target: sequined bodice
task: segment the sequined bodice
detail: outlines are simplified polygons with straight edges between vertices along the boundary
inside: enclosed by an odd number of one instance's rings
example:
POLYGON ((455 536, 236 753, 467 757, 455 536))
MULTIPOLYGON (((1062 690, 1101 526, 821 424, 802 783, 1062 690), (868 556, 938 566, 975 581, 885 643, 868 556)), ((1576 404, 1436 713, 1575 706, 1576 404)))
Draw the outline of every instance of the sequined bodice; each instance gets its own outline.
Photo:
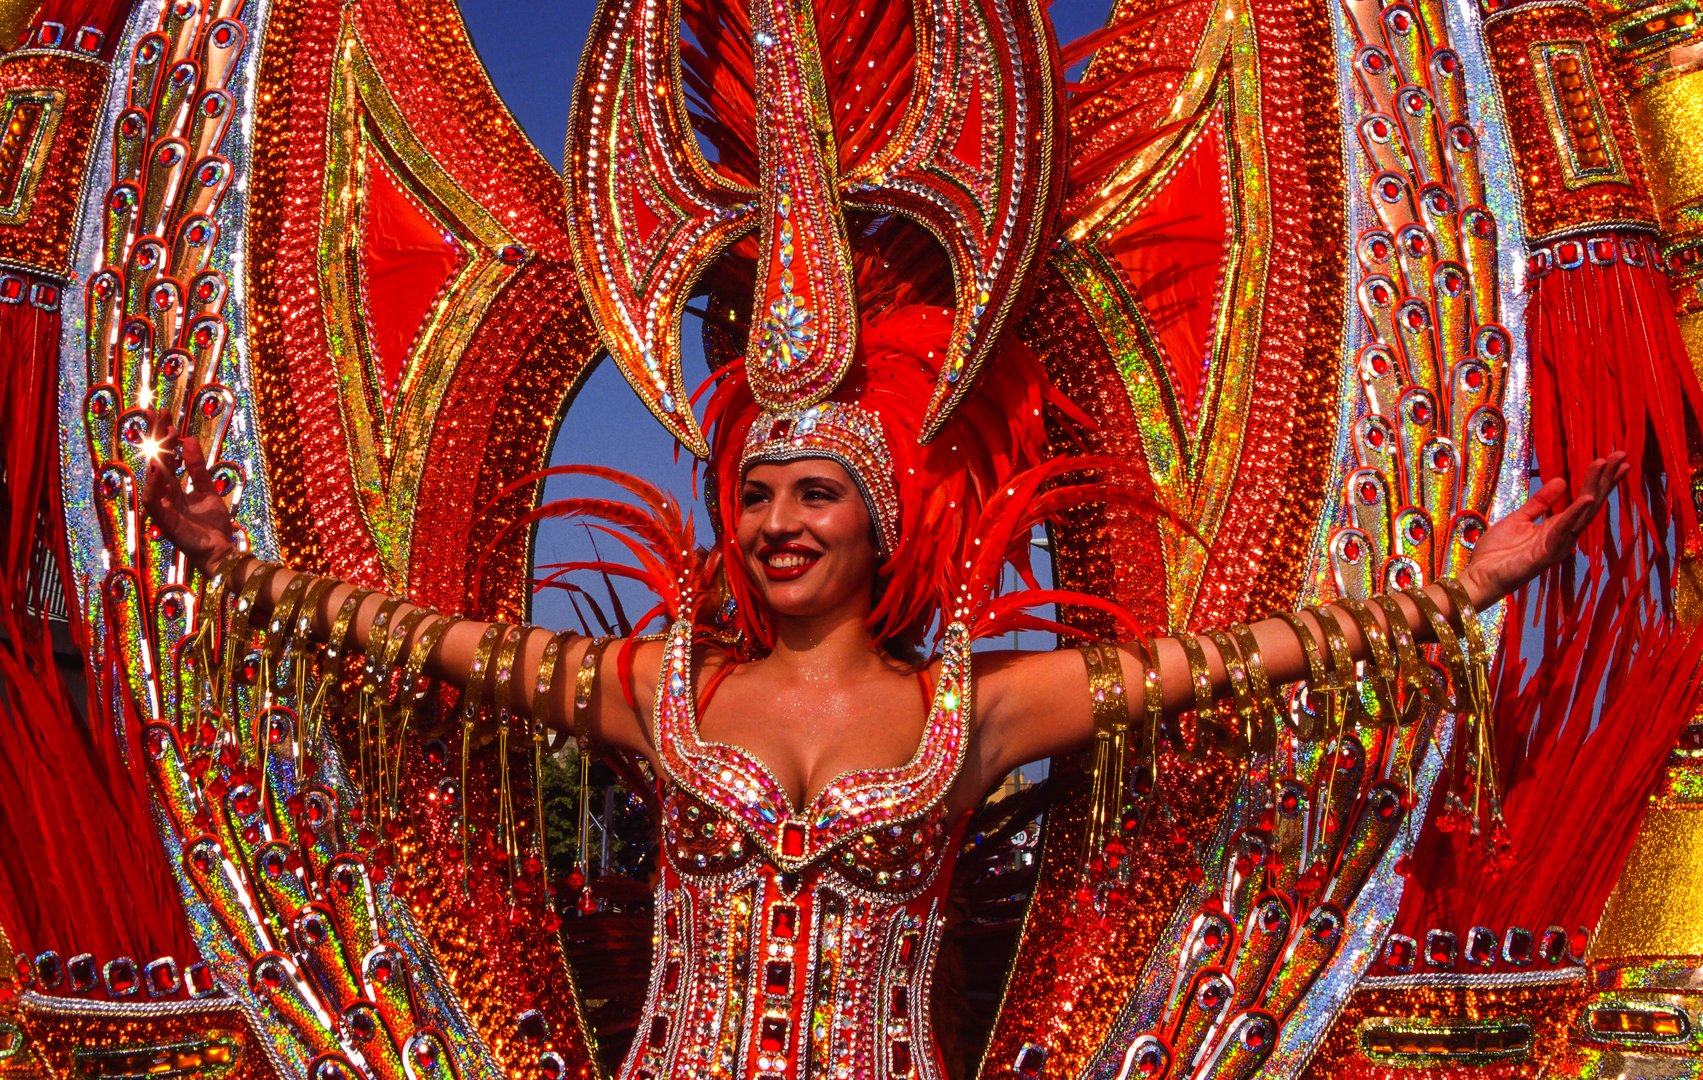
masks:
POLYGON ((961 628, 952 627, 922 738, 912 759, 901 767, 843 772, 805 807, 795 808, 784 786, 750 753, 698 737, 689 625, 681 623, 670 633, 658 694, 655 738, 663 771, 663 868, 657 896, 657 945, 645 1012, 621 1075, 625 1080, 712 1077, 800 1080, 805 1077, 938 1077, 940 1072, 929 1023, 930 984, 946 890, 962 823, 949 821, 945 799, 963 764, 970 715, 969 648, 961 628))

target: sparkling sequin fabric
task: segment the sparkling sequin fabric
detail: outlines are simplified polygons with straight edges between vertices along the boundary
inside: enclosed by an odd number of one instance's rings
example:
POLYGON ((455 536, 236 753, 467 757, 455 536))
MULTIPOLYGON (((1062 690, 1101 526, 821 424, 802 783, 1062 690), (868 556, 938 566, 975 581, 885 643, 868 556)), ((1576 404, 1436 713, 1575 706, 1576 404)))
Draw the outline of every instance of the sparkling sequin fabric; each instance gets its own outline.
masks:
POLYGON ((654 722, 663 776, 663 869, 657 897, 657 947, 646 1006, 621 1076, 628 1080, 670 1077, 936 1077, 942 1075, 929 1024, 930 985, 946 892, 961 824, 948 819, 945 797, 962 767, 970 717, 969 645, 962 627, 951 628, 924 733, 913 758, 901 767, 844 772, 800 810, 764 765, 735 747, 699 739, 691 663, 691 626, 681 622, 670 635, 654 722))

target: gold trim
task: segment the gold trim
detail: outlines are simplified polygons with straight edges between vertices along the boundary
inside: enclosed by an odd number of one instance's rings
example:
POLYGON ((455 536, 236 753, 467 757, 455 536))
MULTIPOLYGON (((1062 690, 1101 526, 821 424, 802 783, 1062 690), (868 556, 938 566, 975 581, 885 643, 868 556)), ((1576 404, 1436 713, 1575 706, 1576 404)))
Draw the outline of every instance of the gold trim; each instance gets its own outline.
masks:
MULTIPOLYGON (((1266 310, 1265 295, 1273 233, 1260 86, 1251 16, 1237 0, 1221 0, 1208 19, 1209 30, 1176 103, 1162 124, 1178 124, 1175 135, 1145 148, 1102 189, 1106 194, 1065 231, 1075 242, 1052 261, 1095 317, 1112 359, 1122 374, 1135 416, 1147 418, 1140 426, 1143 455, 1163 504, 1197 529, 1210 546, 1234 493, 1245 441, 1266 310), (1215 115, 1221 116, 1224 172, 1228 184, 1226 244, 1222 259, 1220 298, 1206 344, 1210 357, 1191 423, 1177 394, 1144 305, 1129 289, 1104 243, 1163 189, 1215 115)), ((1195 608, 1209 550, 1172 522, 1162 521, 1160 534, 1166 562, 1169 629, 1183 628, 1195 608)))
POLYGON ((48 154, 52 147, 65 98, 64 90, 50 87, 9 89, 0 100, 0 131, 9 126, 20 107, 34 103, 43 107, 43 114, 32 135, 30 144, 20 157, 18 168, 22 174, 16 194, 10 203, 0 207, 0 225, 25 225, 30 217, 37 188, 46 168, 48 154))
POLYGON ((503 261, 498 252, 517 241, 493 215, 457 185, 414 134, 370 58, 351 20, 345 19, 332 86, 325 193, 317 258, 323 310, 358 503, 383 561, 390 591, 407 589, 417 495, 438 410, 458 363, 479 325, 479 317, 519 268, 503 261), (394 399, 386 410, 366 322, 362 240, 366 219, 366 171, 371 157, 381 160, 458 245, 463 262, 444 286, 405 359, 394 399))
POLYGON ((1557 154, 1564 184, 1570 191, 1600 183, 1630 184, 1621 152, 1601 97, 1601 86, 1594 71, 1586 42, 1576 40, 1537 41, 1529 46, 1528 53, 1532 68, 1532 77, 1557 154), (1582 150, 1569 123, 1562 98, 1566 91, 1558 84, 1558 63, 1578 64, 1578 76, 1593 127, 1607 160, 1601 164, 1587 164, 1581 158, 1582 150))

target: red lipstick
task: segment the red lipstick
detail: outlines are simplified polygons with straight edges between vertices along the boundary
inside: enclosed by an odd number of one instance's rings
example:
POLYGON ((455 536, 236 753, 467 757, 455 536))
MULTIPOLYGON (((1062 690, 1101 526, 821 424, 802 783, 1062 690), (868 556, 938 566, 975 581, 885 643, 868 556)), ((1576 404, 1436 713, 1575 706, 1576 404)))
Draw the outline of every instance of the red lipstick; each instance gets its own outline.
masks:
POLYGON ((762 564, 765 577, 772 582, 783 582, 797 579, 809 570, 820 557, 821 553, 797 543, 784 543, 782 544, 766 545, 759 550, 759 560, 762 564), (796 555, 802 560, 795 565, 783 566, 773 566, 771 560, 778 556, 796 555))

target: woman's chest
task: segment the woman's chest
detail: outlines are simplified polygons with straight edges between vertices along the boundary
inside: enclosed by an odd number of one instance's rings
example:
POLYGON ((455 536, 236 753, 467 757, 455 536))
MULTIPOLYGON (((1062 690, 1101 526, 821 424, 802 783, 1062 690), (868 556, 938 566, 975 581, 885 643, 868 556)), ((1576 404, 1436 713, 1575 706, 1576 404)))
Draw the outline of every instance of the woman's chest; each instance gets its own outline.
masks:
POLYGON ((846 745, 849 728, 832 728, 822 737, 823 748, 805 750, 806 739, 784 739, 744 727, 739 736, 780 752, 811 753, 815 763, 792 774, 789 785, 748 742, 721 741, 700 730, 699 703, 688 639, 677 629, 660 678, 656 718, 656 743, 666 799, 664 846, 684 872, 728 873, 747 859, 761 858, 783 873, 795 875, 814 864, 833 865, 859 887, 910 885, 925 876, 944 848, 947 794, 962 770, 969 736, 968 666, 948 654, 909 757, 894 765, 898 755, 875 756, 871 764, 837 768, 838 763, 859 761, 846 745), (835 769, 821 787, 806 789, 812 771, 835 769))

